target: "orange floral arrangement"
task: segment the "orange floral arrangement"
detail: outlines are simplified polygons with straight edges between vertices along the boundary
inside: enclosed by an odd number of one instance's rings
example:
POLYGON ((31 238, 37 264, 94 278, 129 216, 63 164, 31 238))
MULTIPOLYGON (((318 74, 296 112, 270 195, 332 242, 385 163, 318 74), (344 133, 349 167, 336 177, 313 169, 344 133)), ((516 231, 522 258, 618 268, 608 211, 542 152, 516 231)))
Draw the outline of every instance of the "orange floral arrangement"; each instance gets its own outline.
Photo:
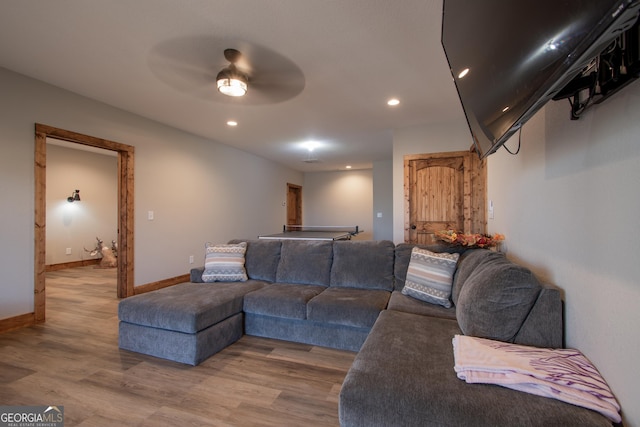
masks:
POLYGON ((504 235, 497 233, 493 235, 477 234, 466 234, 452 230, 443 230, 435 233, 436 238, 447 243, 460 246, 484 248, 496 246, 505 239, 504 235))

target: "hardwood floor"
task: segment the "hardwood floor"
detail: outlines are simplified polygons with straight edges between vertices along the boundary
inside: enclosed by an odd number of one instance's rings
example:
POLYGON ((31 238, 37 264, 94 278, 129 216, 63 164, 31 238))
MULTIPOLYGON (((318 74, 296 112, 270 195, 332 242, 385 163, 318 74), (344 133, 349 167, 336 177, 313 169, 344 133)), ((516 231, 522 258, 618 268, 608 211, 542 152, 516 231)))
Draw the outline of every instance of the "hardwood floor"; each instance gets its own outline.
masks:
POLYGON ((338 426, 338 396, 342 381, 353 361, 355 353, 307 345, 247 336, 195 367, 117 349, 117 324, 116 271, 81 267, 47 273, 47 320, 44 324, 0 334, 0 405, 64 405, 65 426, 283 426, 287 425, 338 426))

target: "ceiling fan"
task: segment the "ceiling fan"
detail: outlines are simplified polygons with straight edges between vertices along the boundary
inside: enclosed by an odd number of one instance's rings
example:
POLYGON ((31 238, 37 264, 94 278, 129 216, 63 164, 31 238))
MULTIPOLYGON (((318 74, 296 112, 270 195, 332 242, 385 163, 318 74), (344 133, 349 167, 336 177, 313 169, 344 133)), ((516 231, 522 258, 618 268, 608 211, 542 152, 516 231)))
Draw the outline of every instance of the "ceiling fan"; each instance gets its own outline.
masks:
POLYGON ((297 96, 305 88, 305 77, 300 68, 288 58, 266 47, 243 41, 232 42, 208 36, 192 36, 165 41, 152 49, 148 60, 149 66, 154 75, 166 84, 178 90, 209 101, 227 103, 232 102, 248 105, 259 105, 279 103, 297 96), (221 79, 224 90, 232 89, 243 96, 221 96, 218 92, 221 79))

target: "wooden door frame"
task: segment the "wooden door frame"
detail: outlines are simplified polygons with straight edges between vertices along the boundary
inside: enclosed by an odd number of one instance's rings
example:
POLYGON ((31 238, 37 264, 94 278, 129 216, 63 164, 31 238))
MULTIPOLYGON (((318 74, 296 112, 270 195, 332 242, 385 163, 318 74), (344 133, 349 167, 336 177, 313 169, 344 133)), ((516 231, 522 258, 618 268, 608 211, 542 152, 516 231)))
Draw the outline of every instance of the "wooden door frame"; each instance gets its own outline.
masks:
POLYGON ((134 295, 134 147, 119 143, 36 123, 35 130, 35 207, 34 235, 35 241, 34 274, 34 319, 36 323, 44 323, 46 316, 45 272, 46 234, 46 141, 47 137, 55 138, 60 140, 104 149, 117 152, 118 156, 117 168, 118 180, 118 236, 117 297, 122 298, 134 295))
POLYGON ((485 211, 486 201, 486 185, 487 175, 486 160, 480 160, 477 154, 472 150, 468 151, 460 151, 404 155, 404 241, 409 243, 410 237, 410 190, 409 186, 410 180, 410 170, 409 165, 411 161, 426 159, 432 159, 452 157, 463 157, 464 190, 463 188, 464 199, 470 199, 464 203, 463 208, 464 217, 463 222, 464 233, 486 233, 486 229, 487 225, 485 211), (475 209, 473 208, 481 205, 482 208, 475 209))

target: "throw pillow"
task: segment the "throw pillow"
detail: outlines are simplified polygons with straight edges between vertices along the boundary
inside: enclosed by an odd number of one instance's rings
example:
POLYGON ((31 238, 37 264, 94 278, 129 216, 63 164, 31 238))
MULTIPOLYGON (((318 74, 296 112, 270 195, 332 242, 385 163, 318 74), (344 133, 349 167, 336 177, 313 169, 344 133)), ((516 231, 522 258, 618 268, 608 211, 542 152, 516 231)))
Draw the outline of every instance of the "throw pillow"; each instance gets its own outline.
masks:
POLYGON ((406 277, 405 285, 401 293, 429 303, 441 305, 447 308, 452 306, 450 299, 453 277, 459 256, 459 253, 435 253, 425 249, 414 247, 412 251, 406 277))
POLYGON ((209 282, 222 281, 226 282, 243 281, 247 281, 247 275, 245 267, 245 262, 246 242, 234 244, 215 244, 207 243, 205 246, 205 267, 202 276, 203 282, 209 282))

